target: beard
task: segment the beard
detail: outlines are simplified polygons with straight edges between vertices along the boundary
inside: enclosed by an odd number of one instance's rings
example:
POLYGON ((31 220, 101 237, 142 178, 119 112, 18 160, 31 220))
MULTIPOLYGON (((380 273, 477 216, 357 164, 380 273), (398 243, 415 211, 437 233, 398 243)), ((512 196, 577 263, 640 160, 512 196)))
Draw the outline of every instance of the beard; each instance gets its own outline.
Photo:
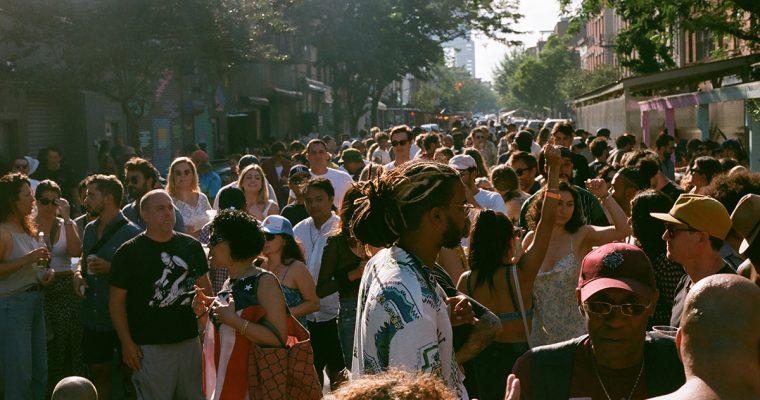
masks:
POLYGON ((461 239, 465 237, 469 234, 470 226, 470 222, 469 218, 465 219, 465 223, 463 229, 459 230, 453 220, 449 216, 448 218, 447 227, 443 237, 443 247, 449 249, 454 249, 461 245, 461 239))

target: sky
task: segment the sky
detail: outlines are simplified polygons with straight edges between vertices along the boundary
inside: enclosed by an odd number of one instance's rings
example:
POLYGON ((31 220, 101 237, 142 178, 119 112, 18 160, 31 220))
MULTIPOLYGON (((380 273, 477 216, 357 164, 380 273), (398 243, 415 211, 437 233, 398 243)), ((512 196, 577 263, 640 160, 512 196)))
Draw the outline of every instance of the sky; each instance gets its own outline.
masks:
MULTIPOLYGON (((526 32, 517 36, 517 40, 521 40, 526 48, 534 46, 538 40, 547 38, 550 33, 541 33, 541 31, 552 31, 555 25, 559 20, 559 0, 521 0, 519 7, 519 12, 524 15, 516 27, 517 31, 526 32)), ((475 64, 475 77, 489 81, 493 81, 493 70, 500 62, 508 51, 508 47, 498 42, 482 37, 476 36, 474 40, 476 45, 475 64)))

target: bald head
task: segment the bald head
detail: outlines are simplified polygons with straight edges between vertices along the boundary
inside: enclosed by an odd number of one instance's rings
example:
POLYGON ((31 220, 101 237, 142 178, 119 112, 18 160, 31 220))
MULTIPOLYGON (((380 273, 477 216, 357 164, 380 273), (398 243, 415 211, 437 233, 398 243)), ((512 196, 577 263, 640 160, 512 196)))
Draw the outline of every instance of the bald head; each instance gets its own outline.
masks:
POLYGON ((161 189, 155 189, 150 191, 143 196, 140 201, 140 210, 149 208, 157 200, 163 200, 167 199, 171 202, 171 197, 165 190, 161 189))
POLYGON ((85 378, 77 376, 70 377, 67 377, 58 382, 55 387, 52 394, 51 400, 97 400, 98 397, 96 389, 92 382, 85 378))
POLYGON ((757 363, 760 358, 760 315, 757 311, 760 307, 760 288, 747 279, 733 274, 716 274, 701 280, 692 288, 687 296, 681 322, 681 349, 685 364, 692 363, 696 367, 711 367, 708 364, 720 358, 732 359, 750 357, 757 363))

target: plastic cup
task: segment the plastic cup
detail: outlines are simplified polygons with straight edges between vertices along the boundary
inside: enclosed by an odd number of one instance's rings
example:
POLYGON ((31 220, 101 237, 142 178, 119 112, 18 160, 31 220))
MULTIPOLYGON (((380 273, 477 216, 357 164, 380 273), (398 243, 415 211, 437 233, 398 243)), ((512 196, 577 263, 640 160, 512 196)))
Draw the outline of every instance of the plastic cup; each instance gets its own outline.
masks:
POLYGON ((669 326, 653 326, 652 328, 654 333, 659 335, 664 336, 675 338, 677 334, 678 330, 678 328, 677 327, 669 326))
POLYGON ((95 275, 95 271, 94 273, 89 267, 89 264, 94 260, 98 259, 97 255, 91 254, 87 256, 87 260, 88 264, 87 273, 89 275, 95 275))

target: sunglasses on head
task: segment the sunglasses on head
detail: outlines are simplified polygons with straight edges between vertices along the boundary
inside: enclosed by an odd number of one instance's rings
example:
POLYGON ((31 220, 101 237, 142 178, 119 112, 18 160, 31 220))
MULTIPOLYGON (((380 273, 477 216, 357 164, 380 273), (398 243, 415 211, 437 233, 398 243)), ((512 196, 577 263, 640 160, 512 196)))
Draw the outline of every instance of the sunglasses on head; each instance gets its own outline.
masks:
POLYGON ((209 247, 213 247, 227 240, 223 237, 219 235, 212 235, 209 240, 209 244, 208 245, 209 247))
POLYGON ((391 141, 391 145, 394 147, 403 146, 410 142, 408 141, 410 140, 403 140, 399 141, 391 141))
POLYGON ((51 205, 58 205, 58 201, 54 199, 51 200, 51 199, 42 198, 42 199, 37 200, 38 203, 45 206, 51 205))

